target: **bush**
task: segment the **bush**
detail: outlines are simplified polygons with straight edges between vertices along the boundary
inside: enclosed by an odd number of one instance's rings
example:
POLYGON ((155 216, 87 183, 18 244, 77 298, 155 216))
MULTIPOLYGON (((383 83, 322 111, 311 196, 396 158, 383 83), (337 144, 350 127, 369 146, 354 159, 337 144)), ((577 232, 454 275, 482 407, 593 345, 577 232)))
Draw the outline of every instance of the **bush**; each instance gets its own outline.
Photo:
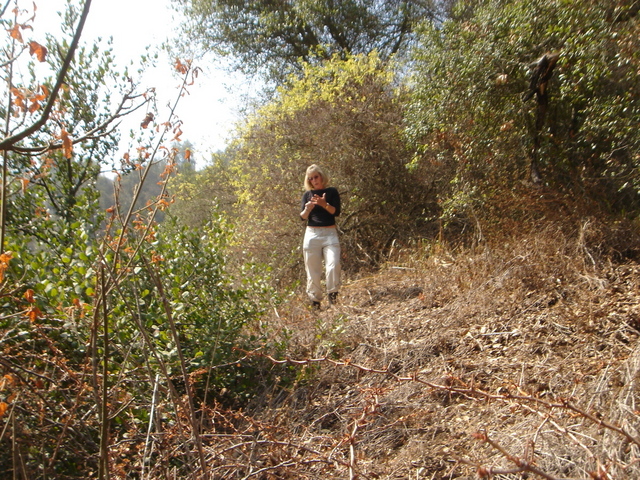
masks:
POLYGON ((275 100, 258 111, 247 124, 238 143, 234 162, 243 236, 240 242, 251 247, 248 253, 275 266, 277 279, 298 278, 302 269, 300 248, 303 226, 299 216, 304 174, 307 166, 316 162, 325 168, 342 197, 342 215, 338 222, 343 244, 345 269, 353 271, 364 266, 375 266, 384 258, 394 239, 402 239, 423 230, 424 220, 434 211, 434 199, 431 194, 432 179, 411 174, 406 167, 410 157, 403 140, 402 90, 395 89, 393 71, 374 55, 352 57, 345 61, 336 58, 319 66, 306 66, 302 78, 291 78, 287 86, 280 89, 275 100))
POLYGON ((543 184, 557 191, 593 198, 617 212, 627 212, 638 208, 637 186, 638 178, 637 152, 640 139, 637 127, 639 93, 636 20, 631 5, 620 4, 615 8, 595 2, 583 2, 578 5, 559 1, 516 1, 479 3, 473 10, 460 10, 444 25, 426 25, 415 53, 414 92, 408 115, 408 131, 418 153, 415 161, 441 170, 443 187, 438 193, 449 212, 473 216, 488 196, 494 196, 497 190, 510 194, 521 181, 527 181, 530 168, 535 161, 541 172, 543 184), (550 101, 544 117, 535 99, 523 102, 523 95, 528 92, 530 79, 529 65, 546 52, 556 52, 560 56, 546 89, 550 101))

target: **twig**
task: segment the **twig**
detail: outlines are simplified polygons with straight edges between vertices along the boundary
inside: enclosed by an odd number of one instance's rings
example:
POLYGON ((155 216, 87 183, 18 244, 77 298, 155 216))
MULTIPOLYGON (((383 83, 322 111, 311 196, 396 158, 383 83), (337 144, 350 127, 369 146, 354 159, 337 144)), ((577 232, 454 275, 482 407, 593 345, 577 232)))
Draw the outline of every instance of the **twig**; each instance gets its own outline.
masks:
POLYGON ((102 401, 100 411, 100 451, 99 478, 108 480, 110 476, 109 469, 109 415, 108 411, 109 405, 108 373, 109 351, 109 335, 108 314, 106 296, 106 285, 104 269, 104 265, 101 264, 99 273, 100 291, 102 302, 103 330, 103 351, 102 380, 102 401))
POLYGON ((152 396, 152 401, 149 421, 149 425, 147 430, 147 434, 145 440, 145 445, 143 453, 141 471, 141 480, 144 480, 144 477, 146 462, 147 451, 150 437, 153 426, 153 420, 155 413, 157 394, 159 379, 159 374, 156 374, 154 385, 154 388, 152 396))
POLYGON ((461 462, 476 467, 478 475, 482 478, 487 478, 496 475, 504 475, 528 472, 539 476, 547 480, 559 480, 557 477, 550 475, 536 467, 528 461, 512 455, 498 443, 490 438, 486 432, 480 432, 475 435, 476 438, 487 443, 502 454, 505 458, 517 466, 511 469, 504 469, 484 466, 463 458, 457 459, 461 462))

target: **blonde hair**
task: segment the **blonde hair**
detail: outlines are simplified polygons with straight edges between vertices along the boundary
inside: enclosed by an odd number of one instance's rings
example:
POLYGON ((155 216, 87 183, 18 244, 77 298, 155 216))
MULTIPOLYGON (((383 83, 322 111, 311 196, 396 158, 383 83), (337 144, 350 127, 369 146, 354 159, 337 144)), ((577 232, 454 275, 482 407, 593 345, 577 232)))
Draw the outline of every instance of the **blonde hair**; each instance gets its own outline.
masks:
POLYGON ((317 173, 323 180, 323 188, 329 187, 329 182, 330 178, 318 165, 312 164, 307 168, 304 180, 304 186, 305 190, 314 190, 308 178, 313 174, 317 173))

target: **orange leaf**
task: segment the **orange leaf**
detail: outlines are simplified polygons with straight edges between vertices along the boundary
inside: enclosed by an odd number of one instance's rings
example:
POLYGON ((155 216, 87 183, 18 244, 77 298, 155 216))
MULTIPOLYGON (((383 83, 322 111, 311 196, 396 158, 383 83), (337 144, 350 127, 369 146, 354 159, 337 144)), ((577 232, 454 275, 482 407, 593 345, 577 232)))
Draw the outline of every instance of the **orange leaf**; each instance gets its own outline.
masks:
POLYGON ((40 103, 38 100, 34 99, 32 99, 28 111, 29 109, 29 113, 33 113, 40 109, 40 103))
POLYGON ((69 159, 72 157, 73 149, 73 144, 71 139, 67 131, 63 129, 61 132, 60 137, 62 139, 63 145, 63 149, 65 158, 69 159))
POLYGON ((20 30, 20 25, 16 24, 10 31, 10 36, 16 40, 22 43, 23 39, 20 30))
POLYGON ((30 97, 31 104, 29 108, 29 112, 32 113, 40 109, 41 102, 47 99, 49 95, 49 89, 44 85, 40 85, 36 91, 40 93, 35 93, 30 97))
POLYGON ((11 93, 17 98, 19 98, 24 99, 25 97, 23 90, 13 87, 11 88, 11 93))
POLYGON ((8 404, 4 402, 0 402, 0 418, 2 418, 6 412, 8 408, 8 404))
POLYGON ((42 218, 49 219, 49 214, 47 209, 43 207, 37 207, 35 211, 35 216, 38 218, 42 218))
MULTIPOLYGON (((14 103, 18 108, 24 112, 25 110, 26 112, 26 106, 22 100, 23 99, 17 98, 16 98, 14 102, 14 103)), ((17 112, 16 115, 17 117, 17 112)))
POLYGON ((40 315, 41 317, 42 312, 36 307, 34 306, 30 308, 29 308, 26 313, 27 317, 32 321, 30 322, 35 322, 40 315))
POLYGON ((45 62, 47 53, 48 53, 47 48, 40 44, 34 41, 29 42, 30 52, 31 55, 35 55, 37 59, 41 62, 45 62))
POLYGON ((11 92, 15 98, 14 98, 13 102, 20 110, 25 111, 26 111, 26 107, 25 103, 26 97, 25 93, 22 89, 14 88, 16 87, 12 88, 11 87, 11 92))
POLYGON ((46 170, 50 170, 51 168, 55 167, 55 161, 53 158, 49 157, 46 157, 42 166, 42 169, 46 170))
POLYGON ((8 267, 9 262, 12 257, 11 253, 9 251, 8 253, 4 253, 0 255, 0 281, 1 283, 4 279, 4 273, 8 267))
POLYGON ((40 85, 39 88, 42 93, 36 97, 42 100, 46 99, 49 95, 50 92, 49 91, 48 87, 45 85, 40 85))
POLYGON ((141 127, 144 129, 146 129, 153 120, 154 118, 154 114, 150 112, 148 113, 147 113, 143 121, 142 120, 141 127))
POLYGON ((190 149, 186 149, 184 153, 184 159, 187 161, 189 161, 191 156, 191 151, 190 149))
POLYGON ((35 303, 35 299, 34 294, 35 294, 34 290, 30 289, 27 289, 24 294, 24 298, 30 303, 35 303))
POLYGON ((4 390, 7 386, 15 386, 17 382, 15 377, 11 374, 5 374, 0 380, 0 391, 4 390))
POLYGON ((175 62, 174 66, 176 70, 177 71, 182 74, 183 74, 187 73, 189 66, 187 62, 187 64, 181 63, 180 59, 176 59, 175 62))

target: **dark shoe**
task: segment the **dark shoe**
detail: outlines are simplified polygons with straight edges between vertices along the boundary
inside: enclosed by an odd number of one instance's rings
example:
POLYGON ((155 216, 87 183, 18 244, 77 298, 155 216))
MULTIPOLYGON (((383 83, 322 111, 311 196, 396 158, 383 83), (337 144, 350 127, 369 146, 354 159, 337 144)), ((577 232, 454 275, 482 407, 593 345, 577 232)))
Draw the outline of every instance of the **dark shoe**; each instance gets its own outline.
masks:
POLYGON ((337 301, 338 292, 333 292, 328 294, 328 298, 329 302, 330 305, 334 305, 338 302, 337 301))
POLYGON ((320 302, 315 301, 311 301, 310 306, 311 309, 314 310, 320 310, 320 306, 321 306, 320 302))

